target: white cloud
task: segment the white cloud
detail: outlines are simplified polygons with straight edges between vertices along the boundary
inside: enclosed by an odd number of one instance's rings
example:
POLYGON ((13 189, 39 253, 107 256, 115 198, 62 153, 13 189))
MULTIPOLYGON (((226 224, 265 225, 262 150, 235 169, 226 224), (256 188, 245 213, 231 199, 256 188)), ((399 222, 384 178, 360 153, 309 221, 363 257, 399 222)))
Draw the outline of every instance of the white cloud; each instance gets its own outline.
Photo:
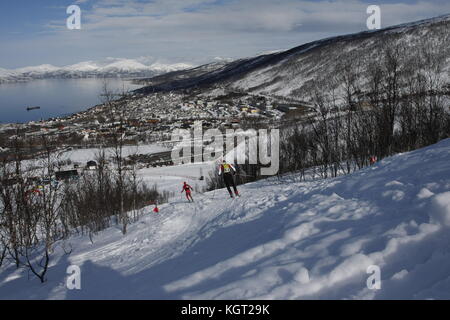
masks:
MULTIPOLYGON (((189 60, 206 60, 218 56, 236 57, 249 55, 258 52, 290 47, 328 36, 365 30, 367 16, 366 11, 368 4, 357 0, 318 1, 290 0, 277 1, 269 0, 234 0, 222 1, 219 6, 215 0, 156 0, 149 2, 130 0, 91 0, 92 9, 83 11, 82 31, 68 31, 65 27, 65 21, 57 21, 49 22, 48 29, 50 33, 42 36, 38 41, 29 41, 28 46, 36 44, 43 56, 48 51, 49 59, 41 62, 51 62, 58 52, 58 58, 72 61, 60 61, 66 63, 81 61, 77 56, 77 51, 83 54, 85 59, 97 59, 108 55, 133 57, 150 55, 175 59, 182 58, 189 60)), ((410 4, 400 3, 382 4, 382 27, 439 15, 450 11, 450 1, 421 1, 410 4)), ((77 0, 81 3, 89 0, 77 0)))

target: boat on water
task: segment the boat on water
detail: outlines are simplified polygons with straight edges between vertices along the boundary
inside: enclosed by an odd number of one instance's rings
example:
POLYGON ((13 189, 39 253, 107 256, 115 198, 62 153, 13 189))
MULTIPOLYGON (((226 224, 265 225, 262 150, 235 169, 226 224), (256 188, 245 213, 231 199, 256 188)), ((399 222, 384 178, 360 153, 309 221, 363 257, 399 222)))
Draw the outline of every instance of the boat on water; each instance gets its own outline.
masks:
POLYGON ((31 107, 27 107, 27 111, 37 110, 41 108, 40 106, 35 106, 31 107))

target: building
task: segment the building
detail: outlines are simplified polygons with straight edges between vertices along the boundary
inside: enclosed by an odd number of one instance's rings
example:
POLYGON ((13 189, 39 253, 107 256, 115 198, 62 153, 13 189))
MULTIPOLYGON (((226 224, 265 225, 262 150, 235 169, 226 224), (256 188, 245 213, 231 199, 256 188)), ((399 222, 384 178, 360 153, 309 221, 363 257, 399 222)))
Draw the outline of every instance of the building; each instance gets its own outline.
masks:
POLYGON ((77 170, 68 170, 66 171, 60 171, 55 173, 56 180, 59 181, 65 181, 69 180, 78 179, 79 177, 79 175, 77 170))

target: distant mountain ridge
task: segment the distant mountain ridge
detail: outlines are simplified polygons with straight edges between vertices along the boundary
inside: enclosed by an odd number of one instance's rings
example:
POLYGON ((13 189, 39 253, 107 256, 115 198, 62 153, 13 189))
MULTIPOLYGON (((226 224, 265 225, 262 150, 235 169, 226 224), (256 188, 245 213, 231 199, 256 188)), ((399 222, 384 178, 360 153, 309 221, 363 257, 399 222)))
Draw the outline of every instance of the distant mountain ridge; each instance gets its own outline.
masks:
POLYGON ((444 72, 449 74, 450 68, 450 14, 439 17, 393 26, 379 30, 367 31, 323 39, 304 44, 285 51, 269 53, 247 58, 239 59, 231 62, 225 61, 208 64, 186 70, 176 71, 147 79, 140 80, 146 87, 136 90, 141 93, 147 93, 191 89, 199 89, 207 95, 214 95, 213 90, 220 88, 222 93, 223 89, 234 92, 245 92, 257 94, 304 99, 303 95, 313 79, 333 77, 336 73, 339 63, 343 61, 351 61, 354 57, 371 55, 370 59, 377 59, 380 55, 383 42, 387 39, 394 39, 412 46, 411 55, 415 49, 414 45, 424 39, 431 40, 438 46, 444 50, 447 58, 444 72))
POLYGON ((158 75, 164 73, 181 70, 194 67, 193 65, 184 63, 167 64, 156 62, 149 64, 145 64, 135 59, 127 59, 109 58, 104 61, 86 61, 67 66, 59 67, 48 64, 20 68, 11 70, 0 68, 0 83, 15 82, 22 82, 36 79, 55 78, 82 78, 105 77, 149 77, 158 75))

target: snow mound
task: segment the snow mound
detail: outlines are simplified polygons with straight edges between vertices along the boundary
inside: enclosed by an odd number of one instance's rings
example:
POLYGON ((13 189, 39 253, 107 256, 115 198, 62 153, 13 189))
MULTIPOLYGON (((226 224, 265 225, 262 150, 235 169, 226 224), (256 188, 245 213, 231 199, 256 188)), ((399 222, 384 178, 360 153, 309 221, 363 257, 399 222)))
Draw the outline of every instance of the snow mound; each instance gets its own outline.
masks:
POLYGON ((430 213, 432 220, 445 226, 450 227, 450 192, 446 192, 437 195, 433 197, 432 202, 432 209, 430 213))

